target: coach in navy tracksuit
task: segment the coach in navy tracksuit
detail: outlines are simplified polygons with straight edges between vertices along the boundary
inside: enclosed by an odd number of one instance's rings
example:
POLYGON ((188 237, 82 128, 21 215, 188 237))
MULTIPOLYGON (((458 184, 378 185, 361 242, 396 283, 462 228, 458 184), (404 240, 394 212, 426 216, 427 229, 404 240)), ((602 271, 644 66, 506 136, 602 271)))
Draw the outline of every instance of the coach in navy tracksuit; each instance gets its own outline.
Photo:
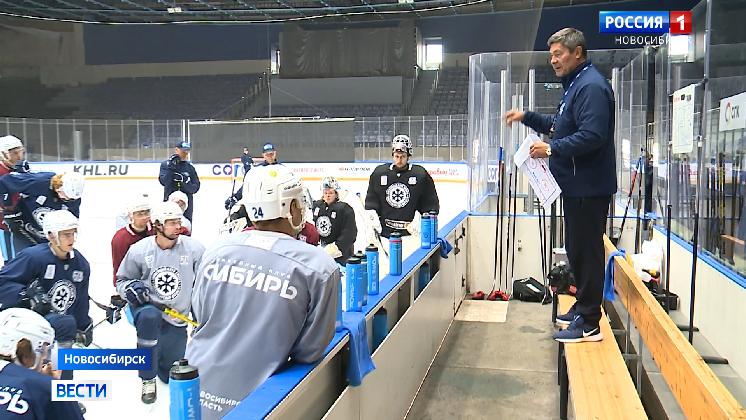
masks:
POLYGON ((191 147, 188 142, 182 141, 175 146, 174 152, 169 159, 162 162, 159 174, 159 181, 164 187, 164 201, 168 200, 170 195, 175 191, 182 191, 187 195, 188 201, 187 209, 184 212, 184 217, 192 222, 193 209, 194 205, 193 195, 199 191, 200 187, 200 182, 195 168, 188 160, 191 147))
POLYGON ((519 121, 540 133, 550 135, 550 143, 538 142, 531 146, 531 156, 535 158, 549 157, 551 171, 562 189, 565 224, 565 245, 570 265, 574 272, 577 286, 576 303, 568 313, 557 316, 557 322, 570 326, 555 335, 555 339, 562 342, 597 341, 604 339, 599 329, 605 270, 605 259, 603 237, 607 215, 612 196, 617 190, 614 139, 614 94, 605 77, 587 59, 586 44, 582 32, 572 28, 565 28, 552 35, 548 40, 551 56, 551 63, 565 90, 554 117, 536 113, 511 110, 505 117, 509 123, 519 121))

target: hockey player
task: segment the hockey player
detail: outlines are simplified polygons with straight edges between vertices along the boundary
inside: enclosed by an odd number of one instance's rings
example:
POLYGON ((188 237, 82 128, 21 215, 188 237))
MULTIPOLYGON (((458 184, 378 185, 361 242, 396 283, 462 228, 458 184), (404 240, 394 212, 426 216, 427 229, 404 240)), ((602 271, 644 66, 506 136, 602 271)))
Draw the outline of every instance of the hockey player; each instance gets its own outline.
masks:
POLYGON ((178 233, 183 213, 177 204, 169 201, 154 204, 151 215, 156 235, 131 245, 117 272, 116 290, 128 301, 137 334, 137 349, 153 349, 153 365, 151 369, 138 371, 142 382, 141 401, 146 404, 153 404, 157 398, 155 376, 165 383, 169 383, 169 371, 173 363, 184 356, 187 340, 187 323, 165 314, 163 309, 168 307, 183 315, 189 314, 196 271, 205 249, 197 240, 178 233))
POLYGON ((253 159, 249 153, 249 151, 248 147, 244 147, 243 152, 241 156, 241 159, 243 167, 244 175, 250 170, 253 164, 253 159))
MULTIPOLYGON (((415 218, 415 212, 423 213, 428 212, 439 212, 439 201, 433 180, 427 171, 420 165, 412 164, 408 162, 413 150, 411 141, 407 135, 398 135, 393 138, 392 145, 393 164, 381 164, 373 172, 370 177, 365 203, 366 210, 374 210, 368 214, 371 219, 378 219, 381 229, 380 235, 386 239, 395 231, 400 233, 404 237, 414 234, 419 236, 419 217, 415 218)), ((375 220, 368 220, 368 226, 376 225, 375 220)), ((404 240, 402 244, 413 242, 404 240)), ((408 255, 405 248, 404 258, 408 255)))
POLYGON ((4 213, 5 223, 13 233, 13 247, 9 253, 10 259, 14 258, 22 249, 41 243, 48 242, 47 235, 41 231, 45 215, 54 210, 69 210, 75 217, 79 217, 80 199, 84 188, 85 180, 84 176, 77 172, 69 172, 58 174, 50 172, 28 173, 19 173, 13 172, 6 176, 0 177, 0 196, 7 197, 20 192, 21 196, 13 211, 4 213))
POLYGON ((0 413, 0 419, 71 420, 82 420, 83 416, 78 403, 71 401, 51 401, 52 380, 57 378, 53 376, 50 360, 55 333, 50 324, 40 315, 27 309, 10 308, 0 312, 0 386, 4 391, 3 409, 0 413))
POLYGON ((200 370, 200 391, 202 395, 202 420, 220 419, 289 360, 298 363, 313 363, 321 358, 334 335, 340 276, 338 265, 318 247, 311 247, 295 239, 304 225, 305 207, 301 181, 288 167, 279 165, 253 168, 247 175, 242 203, 258 229, 219 237, 206 252, 200 265, 192 298, 192 308, 199 326, 187 347, 186 358, 200 370))
POLYGON ((323 179, 321 186, 323 198, 313 202, 313 219, 320 238, 321 245, 326 253, 332 256, 338 264, 345 266, 347 261, 354 253, 354 245, 357 235, 357 226, 355 222, 355 213, 351 206, 341 200, 339 183, 335 177, 328 176, 323 179))
MULTIPOLYGON (((186 194, 180 191, 175 191, 169 196, 168 201, 176 202, 184 213, 187 210, 189 202, 189 199, 186 194)), ((182 228, 179 233, 187 236, 191 236, 192 225, 189 219, 182 217, 182 228)))
POLYGON ((120 265, 130 247, 135 243, 146 237, 153 235, 154 233, 153 227, 150 219, 152 206, 146 194, 135 199, 127 204, 126 214, 131 223, 121 228, 116 232, 111 241, 113 272, 113 284, 116 288, 116 275, 120 265))
MULTIPOLYGON (((9 174, 17 163, 23 159, 24 155, 24 150, 22 142, 17 137, 10 135, 0 137, 0 153, 2 160, 0 164, 0 177, 9 174)), ((13 247, 12 231, 4 222, 0 226, 2 237, 0 240, 0 249, 3 258, 6 262, 11 258, 13 247)), ((19 194, 11 194, 6 201, 8 205, 3 210, 12 213, 19 198, 19 194)), ((2 214, 0 214, 0 222, 3 222, 2 214)))
POLYGON ((188 206, 183 215, 192 222, 193 206, 193 195, 199 191, 200 187, 200 181, 195 168, 188 160, 191 147, 188 142, 182 141, 174 147, 174 152, 168 160, 162 162, 160 167, 159 180, 160 184, 164 187, 164 201, 167 201, 172 192, 177 191, 182 191, 188 196, 188 206))
MULTIPOLYGON (((276 160, 277 153, 274 147, 271 143, 267 143, 263 146, 262 153, 264 158, 264 162, 256 165, 257 167, 281 164, 276 160)), ((238 203, 241 200, 243 192, 243 184, 234 194, 225 201, 225 207, 227 211, 232 208, 234 204, 238 203)), ((245 181, 245 175, 244 177, 244 183, 245 181)))
MULTIPOLYGON (((73 342, 77 341, 85 346, 89 346, 93 338, 92 320, 89 316, 89 297, 88 293, 90 272, 90 265, 83 255, 73 248, 77 236, 78 220, 73 214, 66 210, 57 210, 45 214, 43 231, 47 236, 49 243, 42 243, 26 249, 20 253, 0 270, 0 308, 19 307, 30 308, 46 318, 55 330, 55 337, 60 348, 72 348, 73 342)), ((73 371, 62 371, 61 379, 72 379, 73 371)))

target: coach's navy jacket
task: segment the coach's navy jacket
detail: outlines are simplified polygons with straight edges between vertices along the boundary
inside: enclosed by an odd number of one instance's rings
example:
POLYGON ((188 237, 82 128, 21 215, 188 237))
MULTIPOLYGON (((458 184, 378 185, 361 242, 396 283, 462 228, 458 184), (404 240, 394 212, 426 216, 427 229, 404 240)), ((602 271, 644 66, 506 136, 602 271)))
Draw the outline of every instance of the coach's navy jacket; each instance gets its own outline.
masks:
MULTIPOLYGON (((611 87, 603 75, 587 60, 569 75, 560 79, 567 93, 557 112, 554 133, 551 142, 550 168, 562 190, 563 195, 569 197, 589 197, 613 195, 617 190, 614 139, 614 96, 611 87), (585 67, 590 67, 576 78, 585 67)), ((522 122, 539 133, 549 134, 553 117, 527 111, 522 122)))

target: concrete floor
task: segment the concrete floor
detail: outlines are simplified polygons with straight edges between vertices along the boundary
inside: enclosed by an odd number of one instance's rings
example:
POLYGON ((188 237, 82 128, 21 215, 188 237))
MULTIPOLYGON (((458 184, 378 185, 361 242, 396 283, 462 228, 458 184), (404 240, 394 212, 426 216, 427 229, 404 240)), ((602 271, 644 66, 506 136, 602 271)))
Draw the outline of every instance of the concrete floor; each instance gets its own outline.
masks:
POLYGON ((520 419, 541 420, 558 418, 557 343, 551 338, 556 329, 551 322, 551 306, 510 300, 506 323, 459 322, 454 321, 430 370, 407 416, 406 420, 443 420, 520 419))

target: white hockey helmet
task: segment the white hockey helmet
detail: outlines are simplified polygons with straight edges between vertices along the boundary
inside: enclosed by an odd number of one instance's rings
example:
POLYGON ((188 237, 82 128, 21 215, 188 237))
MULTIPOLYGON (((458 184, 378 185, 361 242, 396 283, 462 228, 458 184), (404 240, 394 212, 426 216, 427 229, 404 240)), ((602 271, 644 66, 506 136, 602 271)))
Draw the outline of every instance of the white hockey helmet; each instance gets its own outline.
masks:
POLYGON ((413 153, 413 149, 412 142, 408 135, 400 134, 394 137, 392 141, 392 155, 397 151, 406 152, 409 157, 411 157, 413 153))
POLYGON ((333 176, 326 176, 322 181, 320 187, 322 191, 326 189, 332 189, 336 191, 340 191, 340 186, 338 180, 333 176))
POLYGON ((55 335, 54 330, 45 318, 32 310, 20 308, 9 308, 0 312, 0 354, 14 358, 17 364, 20 364, 16 352, 18 342, 25 338, 30 342, 33 351, 36 358, 34 367, 31 369, 39 369, 44 356, 51 357, 51 349, 54 343, 55 335))
POLYGON ((0 137, 0 151, 3 155, 3 156, 11 150, 16 148, 23 147, 23 144, 20 139, 12 135, 8 135, 0 137))
POLYGON ((127 214, 133 214, 140 211, 151 211, 152 207, 148 194, 142 194, 141 196, 137 196, 133 198, 128 202, 126 206, 126 210, 127 214))
POLYGON ((53 210, 53 211, 46 213, 43 220, 43 227, 45 236, 52 232, 56 238, 59 232, 72 229, 76 229, 76 240, 77 238, 77 231, 79 224, 78 218, 73 215, 72 213, 67 210, 53 210))
POLYGON ((85 183, 85 177, 81 173, 77 172, 66 172, 61 176, 62 186, 60 189, 69 199, 74 200, 79 199, 82 195, 85 183))
POLYGON ((296 234, 300 232, 305 224, 305 208, 307 207, 303 184, 300 178, 293 173, 291 169, 283 165, 258 166, 248 172, 244 180, 242 204, 244 205, 251 221, 266 221, 281 218, 287 218, 296 234), (294 226, 290 210, 292 202, 297 200, 303 218, 299 224, 294 226))
POLYGON ((185 207, 189 207, 189 201, 188 196, 183 192, 178 190, 173 192, 169 195, 168 200, 169 201, 175 202, 182 201, 185 203, 185 207))
POLYGON ((151 220, 154 222, 158 222, 163 226, 167 220, 177 219, 181 220, 183 213, 179 205, 172 201, 166 201, 162 202, 156 203, 153 207, 151 211, 151 220))

